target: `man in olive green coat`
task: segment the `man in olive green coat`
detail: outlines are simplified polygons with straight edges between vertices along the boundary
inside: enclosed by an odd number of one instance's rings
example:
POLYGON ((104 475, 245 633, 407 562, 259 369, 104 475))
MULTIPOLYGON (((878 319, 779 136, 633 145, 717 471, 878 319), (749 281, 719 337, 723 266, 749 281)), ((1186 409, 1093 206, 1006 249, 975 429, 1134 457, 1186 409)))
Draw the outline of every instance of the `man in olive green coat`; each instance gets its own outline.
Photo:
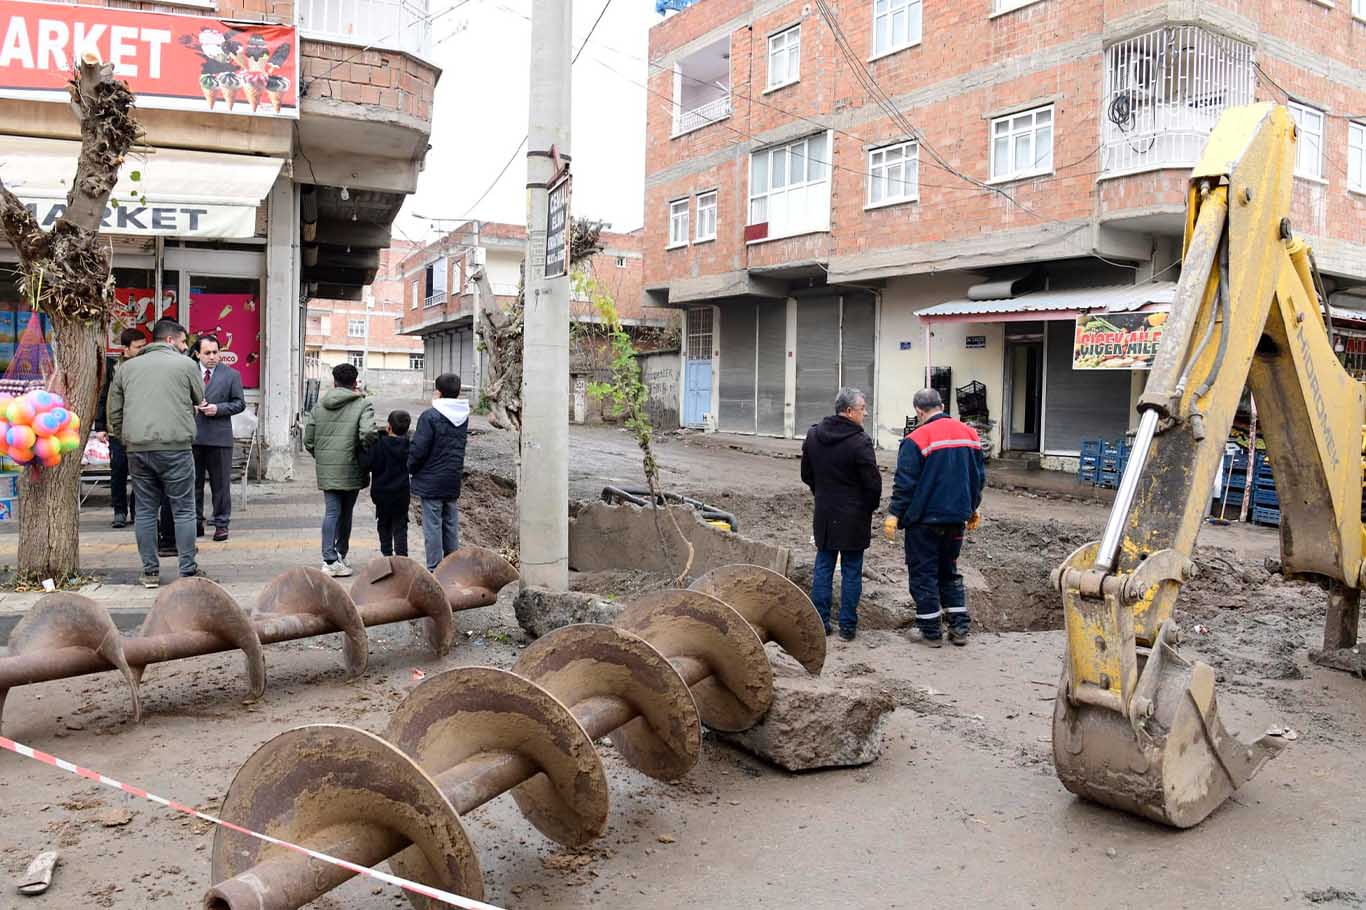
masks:
POLYGON ((317 484, 325 497, 325 513, 322 528, 322 549, 323 571, 333 577, 347 577, 353 573, 347 560, 353 513, 359 492, 368 485, 368 478, 360 463, 359 451, 373 442, 377 434, 373 406, 357 389, 358 370, 353 364, 345 363, 333 368, 334 387, 325 394, 306 418, 303 444, 315 460, 317 484))

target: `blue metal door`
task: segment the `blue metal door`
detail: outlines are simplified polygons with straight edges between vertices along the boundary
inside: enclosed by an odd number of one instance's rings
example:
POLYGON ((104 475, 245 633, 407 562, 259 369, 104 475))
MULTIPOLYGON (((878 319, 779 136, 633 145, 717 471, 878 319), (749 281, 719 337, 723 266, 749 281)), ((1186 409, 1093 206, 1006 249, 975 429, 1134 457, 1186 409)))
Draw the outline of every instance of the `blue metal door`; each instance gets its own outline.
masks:
POLYGON ((685 345, 684 392, 683 425, 691 427, 701 427, 705 425, 705 416, 710 412, 712 399, 713 311, 710 306, 691 308, 687 314, 685 345))
POLYGON ((711 360, 687 360, 685 370, 684 423, 690 427, 700 427, 704 425, 705 415, 709 412, 711 403, 711 360))

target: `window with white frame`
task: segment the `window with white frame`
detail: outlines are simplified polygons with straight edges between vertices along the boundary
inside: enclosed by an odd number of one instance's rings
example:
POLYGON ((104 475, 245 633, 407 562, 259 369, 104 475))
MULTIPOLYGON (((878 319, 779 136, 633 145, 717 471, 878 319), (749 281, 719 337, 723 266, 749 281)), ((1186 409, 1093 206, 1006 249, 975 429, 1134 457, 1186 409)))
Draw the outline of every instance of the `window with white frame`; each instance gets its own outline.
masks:
POLYGON ((1366 0, 1352 0, 1352 16, 1358 19, 1366 20, 1366 0))
POLYGON ((873 0, 873 57, 880 57, 920 43, 922 36, 922 0, 873 0))
POLYGON ((993 0, 993 14, 999 14, 1008 12, 1040 1, 1038 0, 993 0))
POLYGON ((799 78, 800 56, 800 26, 795 26, 769 37, 767 89, 773 89, 797 82, 799 78))
POLYGON ((424 353, 409 353, 409 370, 422 370, 424 367, 424 353))
POLYGON ((1298 128, 1296 148, 1295 175, 1314 179, 1321 179, 1323 175, 1322 159, 1323 153, 1324 115, 1321 111, 1295 102, 1290 102, 1288 106, 1290 113, 1298 128))
POLYGON ((998 118, 991 122, 991 176, 993 180, 1008 180, 1050 173, 1053 168, 1053 106, 1044 107, 998 118))
POLYGON ((868 159, 868 188, 867 205, 869 208, 892 204, 918 200, 918 145, 914 142, 906 142, 870 151, 868 159))
POLYGON ((1349 188, 1358 192, 1366 193, 1366 124, 1351 122, 1349 126, 1348 173, 1349 188))
POLYGON ((365 352, 360 350, 351 350, 347 352, 347 361, 358 369, 364 369, 365 365, 365 352))
POLYGON ((830 134, 822 132, 782 145, 752 152, 750 169, 749 225, 767 225, 766 233, 750 239, 767 239, 830 230, 830 134))
POLYGON ((627 260, 625 256, 616 256, 616 268, 626 268, 627 260))
POLYGON ((717 194, 714 190, 697 196, 697 209, 696 242, 715 240, 717 236, 717 194))
POLYGON ((364 337, 366 333, 366 320, 362 319, 350 319, 348 322, 348 337, 353 337, 357 338, 364 337))
POLYGON ((671 201, 669 212, 669 248, 683 246, 688 243, 689 225, 689 199, 671 201))

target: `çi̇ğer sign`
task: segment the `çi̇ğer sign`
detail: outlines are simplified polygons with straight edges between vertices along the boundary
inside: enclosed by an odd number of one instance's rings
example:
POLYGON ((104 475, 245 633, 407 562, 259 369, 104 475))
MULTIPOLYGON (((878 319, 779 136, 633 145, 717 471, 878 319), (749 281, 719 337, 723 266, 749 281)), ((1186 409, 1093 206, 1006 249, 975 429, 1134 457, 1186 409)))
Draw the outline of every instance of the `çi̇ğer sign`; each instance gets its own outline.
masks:
POLYGON ((1106 369, 1141 370, 1150 369, 1160 342, 1167 317, 1167 313, 1125 313, 1121 314, 1092 314, 1077 317, 1073 353, 1073 370, 1106 369))
POLYGON ((87 51, 113 66, 116 77, 126 80, 137 97, 137 107, 298 118, 298 55, 296 30, 291 26, 231 24, 217 19, 96 7, 0 0, 0 22, 4 23, 0 46, 0 97, 67 102, 66 84, 75 62, 87 51))

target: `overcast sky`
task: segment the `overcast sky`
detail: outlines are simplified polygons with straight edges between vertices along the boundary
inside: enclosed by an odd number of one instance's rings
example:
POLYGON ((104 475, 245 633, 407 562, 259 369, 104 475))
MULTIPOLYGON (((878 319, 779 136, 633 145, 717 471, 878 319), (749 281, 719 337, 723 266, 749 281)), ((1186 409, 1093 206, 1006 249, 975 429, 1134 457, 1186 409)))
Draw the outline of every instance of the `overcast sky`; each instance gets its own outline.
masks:
MULTIPOLYGON (((431 145, 417 193, 410 197, 395 227, 396 235, 426 242, 437 238, 427 219, 475 219, 521 223, 525 218, 525 160, 523 151, 484 200, 473 208, 527 132, 531 0, 467 0, 452 12, 441 14, 461 0, 432 0, 434 61, 444 71, 436 89, 431 145)), ((630 231, 642 225, 642 210, 648 29, 662 19, 654 10, 654 0, 574 0, 573 33, 576 50, 606 1, 611 4, 573 72, 572 151, 575 177, 574 214, 608 220, 615 230, 630 231)), ((454 221, 442 221, 442 234, 454 227, 454 221)))

